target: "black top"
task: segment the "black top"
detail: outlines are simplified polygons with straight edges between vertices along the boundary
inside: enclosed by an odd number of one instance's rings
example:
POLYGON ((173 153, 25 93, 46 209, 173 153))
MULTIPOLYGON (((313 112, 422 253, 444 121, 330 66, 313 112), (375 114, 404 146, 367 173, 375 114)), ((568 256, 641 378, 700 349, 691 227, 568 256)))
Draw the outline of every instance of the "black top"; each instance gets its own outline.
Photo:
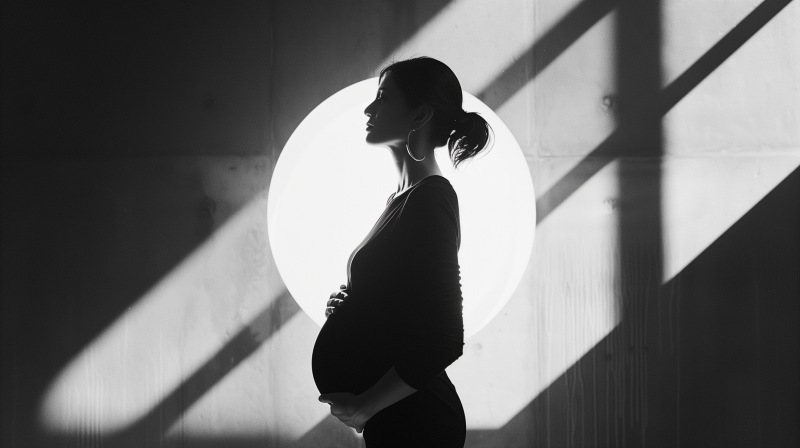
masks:
POLYGON ((317 338, 312 357, 312 368, 315 381, 321 393, 346 392, 360 394, 370 388, 393 366, 406 383, 418 390, 427 389, 447 402, 455 393, 443 370, 462 354, 463 342, 462 298, 457 254, 460 242, 459 214, 457 196, 449 182, 441 176, 429 176, 399 195, 390 197, 385 210, 365 239, 353 252, 348 263, 347 299, 337 311, 328 317, 317 338))

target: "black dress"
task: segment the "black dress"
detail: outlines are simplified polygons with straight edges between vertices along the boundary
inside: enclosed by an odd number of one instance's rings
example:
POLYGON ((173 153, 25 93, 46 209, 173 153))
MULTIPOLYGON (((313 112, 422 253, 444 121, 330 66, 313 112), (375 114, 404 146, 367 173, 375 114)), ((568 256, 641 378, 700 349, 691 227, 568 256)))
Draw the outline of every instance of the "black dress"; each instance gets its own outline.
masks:
POLYGON ((418 391, 379 412, 368 421, 364 430, 365 441, 370 448, 387 446, 422 447, 463 447, 466 431, 464 412, 456 391, 444 370, 463 353, 462 299, 457 254, 460 242, 459 214, 457 196, 449 182, 441 176, 429 176, 399 195, 390 197, 385 210, 363 242, 351 254, 348 264, 348 297, 343 305, 327 319, 318 336, 312 356, 312 371, 320 393, 348 392, 358 394, 370 389, 392 366, 405 382, 418 391))

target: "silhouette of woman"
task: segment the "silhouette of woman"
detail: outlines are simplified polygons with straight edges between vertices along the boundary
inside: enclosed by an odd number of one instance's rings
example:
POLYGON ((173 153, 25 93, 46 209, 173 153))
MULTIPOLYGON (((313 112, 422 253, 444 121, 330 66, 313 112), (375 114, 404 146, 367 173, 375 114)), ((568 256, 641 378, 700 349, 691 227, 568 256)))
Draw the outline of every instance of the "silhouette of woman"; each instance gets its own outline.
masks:
POLYGON ((312 354, 312 368, 321 401, 329 404, 332 415, 362 433, 368 447, 463 447, 466 431, 464 411, 458 396, 444 369, 462 355, 463 343, 462 300, 457 252, 460 244, 459 210, 456 193, 441 173, 434 157, 434 148, 446 145, 455 167, 485 149, 491 137, 491 128, 480 115, 463 111, 461 85, 449 67, 435 59, 424 57, 395 62, 382 70, 376 99, 363 111, 368 118, 366 142, 389 148, 399 173, 397 191, 389 197, 385 210, 367 236, 355 249, 348 260, 348 283, 332 294, 326 309, 327 320, 319 334, 312 354))

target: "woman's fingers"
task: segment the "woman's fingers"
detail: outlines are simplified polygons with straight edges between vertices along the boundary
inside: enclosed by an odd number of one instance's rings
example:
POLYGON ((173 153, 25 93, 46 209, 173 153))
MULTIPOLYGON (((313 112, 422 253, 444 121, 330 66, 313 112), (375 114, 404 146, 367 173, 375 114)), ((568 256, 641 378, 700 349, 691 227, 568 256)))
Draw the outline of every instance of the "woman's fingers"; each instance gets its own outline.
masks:
POLYGON ((333 393, 329 394, 323 394, 319 396, 319 401, 330 405, 330 413, 345 425, 354 429, 359 433, 363 431, 366 421, 359 413, 353 400, 357 397, 350 393, 333 393))
POLYGON ((325 312, 325 316, 327 317, 334 313, 338 307, 340 305, 336 304, 332 305, 334 306, 327 306, 325 312))
POLYGON ((326 305, 325 315, 326 319, 331 314, 333 314, 336 309, 337 308, 342 305, 342 300, 333 298, 329 299, 326 305))
POLYGON ((335 309, 343 304, 348 295, 346 291, 346 285, 340 285, 340 291, 335 292, 331 294, 329 299, 326 304, 325 316, 326 318, 335 311, 335 309))
POLYGON ((342 291, 338 291, 340 292, 333 293, 330 295, 330 299, 336 299, 343 300, 347 298, 348 296, 348 294, 342 291))
POLYGON ((332 294, 328 301, 327 300, 326 306, 331 307, 331 306, 336 307, 342 305, 344 301, 347 297, 347 295, 342 293, 338 293, 340 294, 332 294))

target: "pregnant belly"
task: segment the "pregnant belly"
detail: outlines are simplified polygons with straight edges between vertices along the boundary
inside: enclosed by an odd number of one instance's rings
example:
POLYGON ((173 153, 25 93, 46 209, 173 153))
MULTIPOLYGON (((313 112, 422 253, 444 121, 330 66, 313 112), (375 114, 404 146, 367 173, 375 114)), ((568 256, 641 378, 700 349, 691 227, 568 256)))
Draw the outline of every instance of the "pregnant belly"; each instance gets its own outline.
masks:
POLYGON ((379 338, 373 329, 374 324, 366 313, 354 306, 347 309, 342 309, 328 317, 317 338, 312 355, 312 370, 315 382, 320 393, 345 392, 359 394, 370 388, 391 366, 390 362, 380 355, 381 351, 377 342, 379 338))

